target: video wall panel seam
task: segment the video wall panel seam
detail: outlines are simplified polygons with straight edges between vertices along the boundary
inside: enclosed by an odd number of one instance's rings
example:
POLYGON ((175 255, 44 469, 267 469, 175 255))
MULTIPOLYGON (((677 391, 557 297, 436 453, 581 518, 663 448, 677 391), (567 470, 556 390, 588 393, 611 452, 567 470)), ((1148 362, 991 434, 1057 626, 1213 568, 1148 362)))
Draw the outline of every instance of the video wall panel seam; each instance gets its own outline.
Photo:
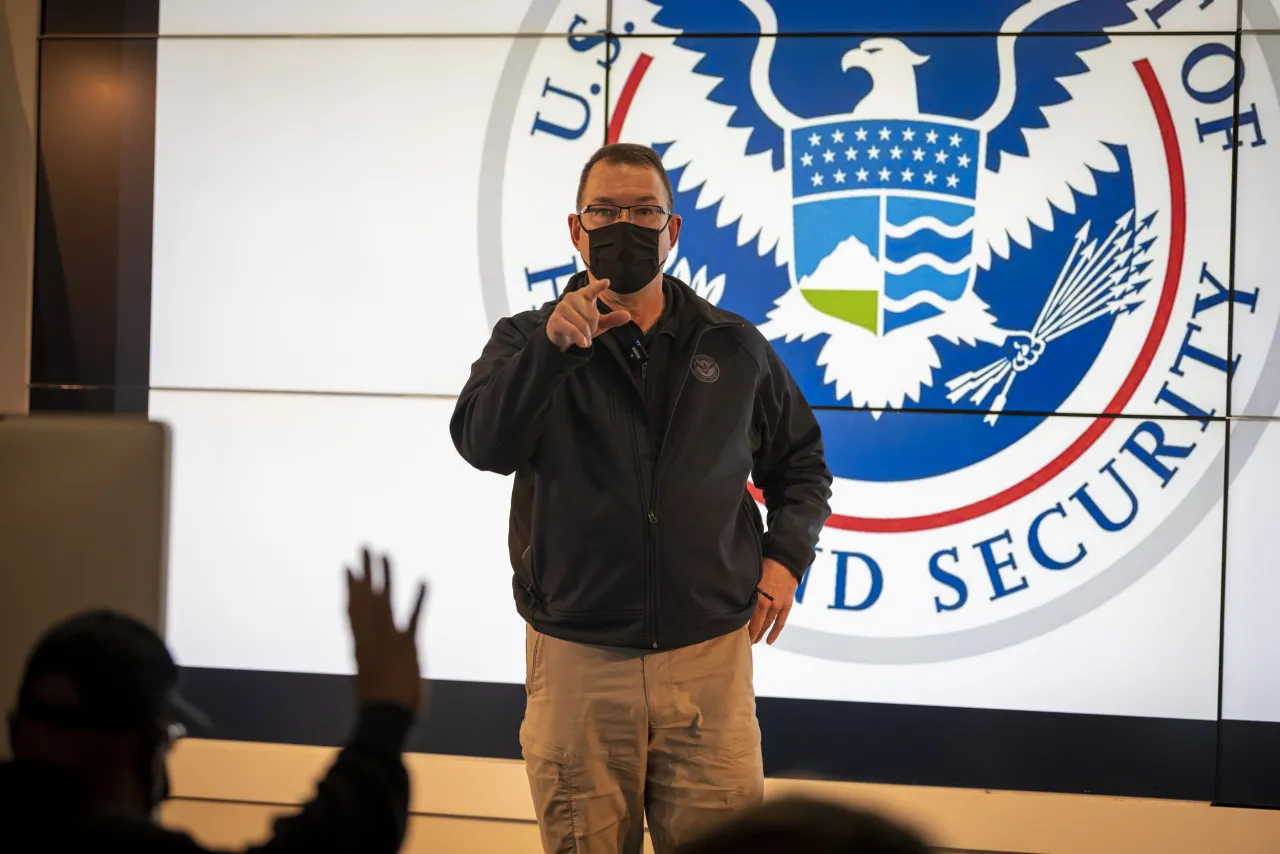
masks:
MULTIPOLYGON (((1223 759, 1222 732, 1227 599, 1228 547, 1228 525, 1231 485, 1231 443, 1233 430, 1228 429, 1225 437, 1222 503, 1222 541, 1220 559, 1218 658, 1217 726, 1215 736, 1214 802, 1221 800, 1222 763, 1223 759)), ((1236 253, 1238 202, 1239 145, 1234 145, 1231 154, 1231 190, 1228 267, 1229 294, 1226 345, 1228 366, 1234 365, 1234 335, 1236 277, 1236 253)), ((1232 139, 1239 139, 1241 86, 1237 85, 1233 87, 1232 106, 1232 139)), ((1242 36, 1239 27, 1234 39, 1233 78, 1238 81, 1243 73, 1242 36)), ((1224 412, 1229 415, 1233 412, 1231 373, 1228 369, 1224 412)), ((1238 27, 1242 22, 1242 3, 1237 12, 1238 27)))

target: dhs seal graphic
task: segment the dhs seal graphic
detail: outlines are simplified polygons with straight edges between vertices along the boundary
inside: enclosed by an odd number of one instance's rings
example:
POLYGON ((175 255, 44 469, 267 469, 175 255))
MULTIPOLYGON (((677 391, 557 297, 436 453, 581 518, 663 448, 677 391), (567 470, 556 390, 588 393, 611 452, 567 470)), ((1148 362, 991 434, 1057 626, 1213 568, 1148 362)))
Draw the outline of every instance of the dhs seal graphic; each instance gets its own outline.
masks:
MULTIPOLYGON (((1235 38, 1236 6, 1176 0, 1019 0, 811 3, 794 0, 616 0, 612 32, 569 0, 531 5, 525 29, 564 34, 562 39, 518 40, 508 59, 485 139, 480 217, 501 230, 480 258, 490 320, 552 300, 580 266, 563 224, 582 163, 606 140, 654 146, 667 166, 685 226, 666 268, 705 298, 752 321, 782 357, 819 419, 834 480, 831 517, 778 646, 813 657, 871 663, 941 662, 1009 647, 1075 622, 1124 592, 1160 608, 1169 560, 1202 553, 1203 573, 1220 574, 1224 489, 1252 451, 1256 435, 1231 441, 1232 415, 1275 413, 1280 400, 1279 301, 1268 289, 1266 193, 1247 193, 1241 185, 1280 187, 1280 168, 1267 135, 1279 126, 1280 43, 1235 38)), ((1276 7, 1249 0, 1245 26, 1276 26, 1276 7)), ((696 380, 715 382, 720 366, 699 355, 689 369, 696 380)))
POLYGON ((711 357, 699 354, 694 357, 691 364, 691 372, 694 377, 699 380, 706 383, 713 383, 720 377, 720 369, 718 364, 711 357))

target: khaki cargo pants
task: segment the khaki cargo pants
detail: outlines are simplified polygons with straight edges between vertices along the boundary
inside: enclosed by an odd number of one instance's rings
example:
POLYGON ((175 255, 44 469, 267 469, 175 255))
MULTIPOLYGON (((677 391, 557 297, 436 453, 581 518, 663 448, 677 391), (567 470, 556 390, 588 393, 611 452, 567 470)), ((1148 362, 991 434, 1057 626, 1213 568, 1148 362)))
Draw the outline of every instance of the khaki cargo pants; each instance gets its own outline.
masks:
POLYGON ((762 801, 763 768, 753 686, 752 647, 746 626, 736 632, 687 648, 651 653, 590 646, 554 639, 527 628, 526 653, 527 710, 519 735, 546 854, 631 854, 642 851, 645 815, 656 854, 670 851, 738 810, 762 801))

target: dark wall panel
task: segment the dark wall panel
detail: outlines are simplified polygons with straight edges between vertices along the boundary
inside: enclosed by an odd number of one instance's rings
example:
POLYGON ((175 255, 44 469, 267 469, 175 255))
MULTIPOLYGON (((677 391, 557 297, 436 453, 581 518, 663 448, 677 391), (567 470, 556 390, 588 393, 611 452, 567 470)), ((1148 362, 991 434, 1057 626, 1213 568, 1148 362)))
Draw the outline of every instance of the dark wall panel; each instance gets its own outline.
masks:
POLYGON ((35 280, 34 284, 32 378, 34 386, 148 386, 149 365, 151 244, 155 111, 155 63, 157 44, 154 40, 78 39, 42 42, 35 280))
POLYGON ((44 0, 42 28, 45 35, 154 35, 158 33, 160 0, 44 0))

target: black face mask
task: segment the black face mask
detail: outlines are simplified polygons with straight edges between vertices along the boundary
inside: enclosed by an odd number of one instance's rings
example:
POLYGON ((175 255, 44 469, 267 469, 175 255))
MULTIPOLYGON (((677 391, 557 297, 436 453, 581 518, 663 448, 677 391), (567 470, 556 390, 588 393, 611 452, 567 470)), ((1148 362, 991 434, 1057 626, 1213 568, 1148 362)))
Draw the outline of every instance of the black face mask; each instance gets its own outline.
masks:
POLYGON ((622 220, 588 232, 590 270, 597 279, 609 279, 609 290, 619 294, 635 293, 650 283, 661 272, 660 245, 661 229, 647 228, 622 220))

